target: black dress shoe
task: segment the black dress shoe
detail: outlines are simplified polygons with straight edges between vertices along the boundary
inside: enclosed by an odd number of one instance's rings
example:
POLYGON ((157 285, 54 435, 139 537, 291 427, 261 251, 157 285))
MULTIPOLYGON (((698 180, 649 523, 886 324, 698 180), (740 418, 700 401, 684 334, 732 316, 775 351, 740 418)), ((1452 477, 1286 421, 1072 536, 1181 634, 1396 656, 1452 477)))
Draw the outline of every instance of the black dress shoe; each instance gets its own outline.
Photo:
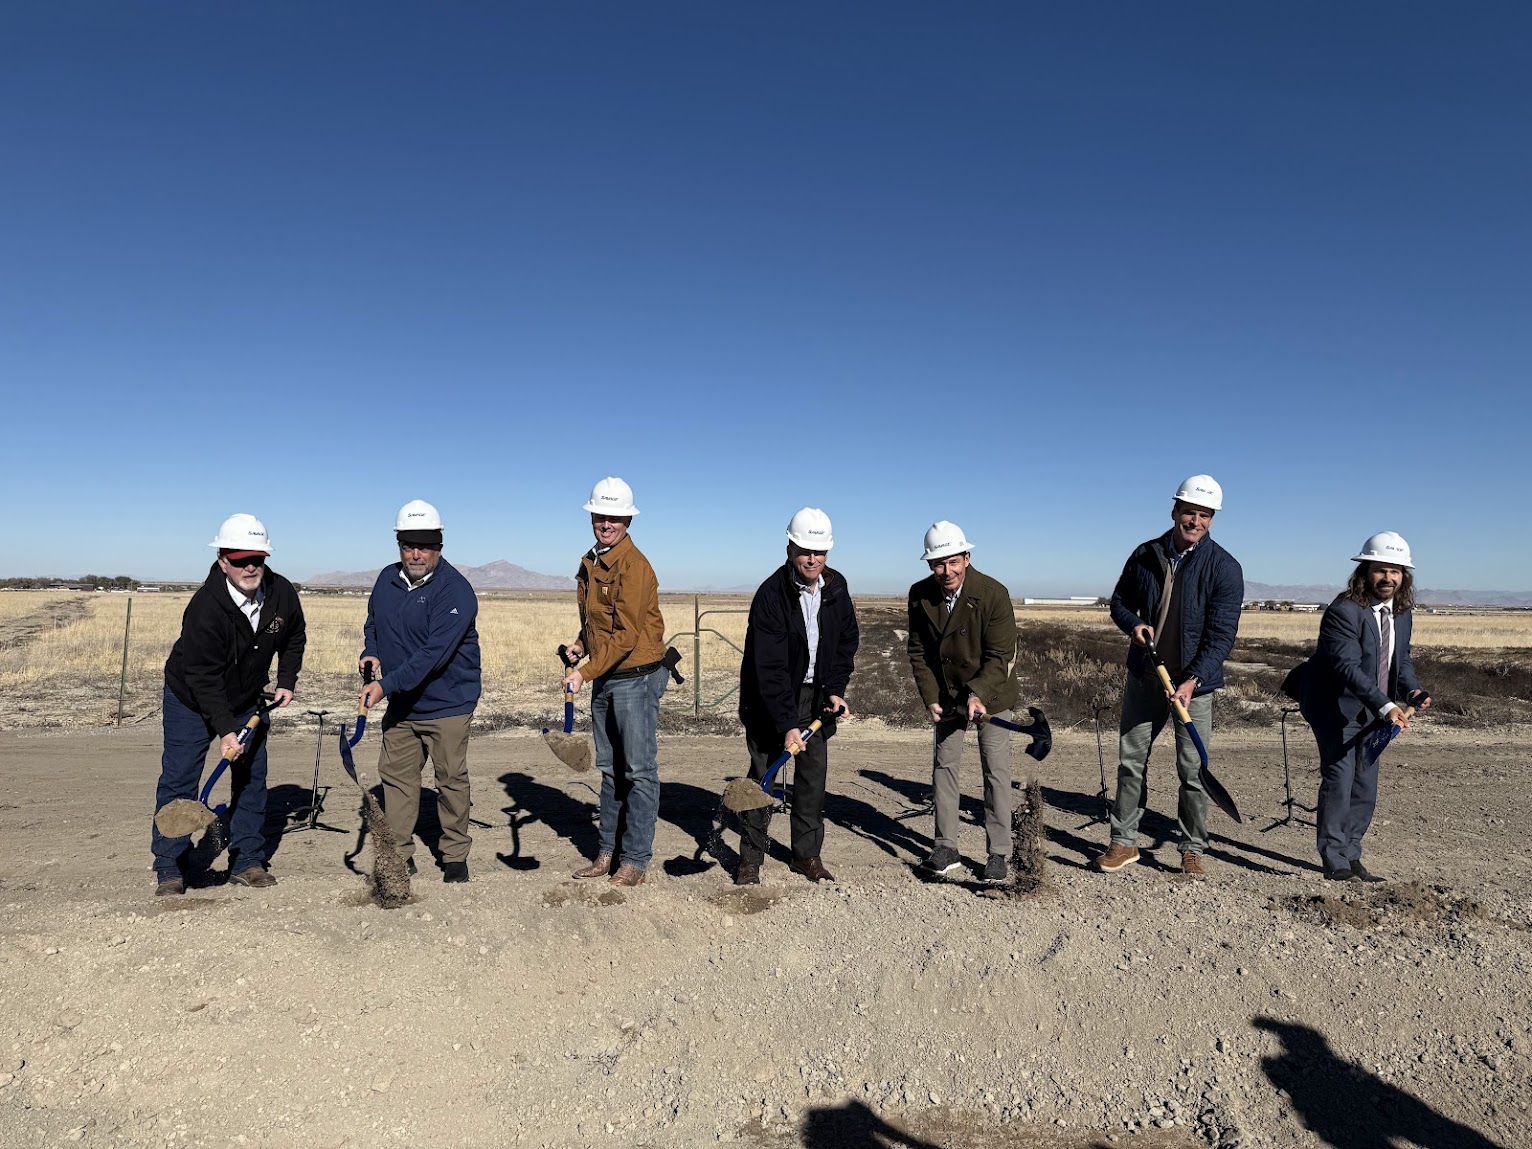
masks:
POLYGON ((1381 883, 1387 880, 1367 870, 1360 860, 1356 860, 1352 864, 1351 870, 1356 879, 1366 883, 1381 883))
POLYGON ((416 863, 412 857, 406 860, 406 871, 409 876, 413 877, 418 875, 418 868, 416 863))
POLYGON ((1330 869, 1326 868, 1323 875, 1326 880, 1339 881, 1353 881, 1358 880, 1358 876, 1352 869, 1348 868, 1330 869))
POLYGON ((760 884, 760 863, 741 861, 738 866, 733 880, 736 886, 756 885, 760 884))
POLYGON ((469 881, 469 869, 466 861, 455 861, 443 863, 443 882, 448 883, 465 883, 469 881))

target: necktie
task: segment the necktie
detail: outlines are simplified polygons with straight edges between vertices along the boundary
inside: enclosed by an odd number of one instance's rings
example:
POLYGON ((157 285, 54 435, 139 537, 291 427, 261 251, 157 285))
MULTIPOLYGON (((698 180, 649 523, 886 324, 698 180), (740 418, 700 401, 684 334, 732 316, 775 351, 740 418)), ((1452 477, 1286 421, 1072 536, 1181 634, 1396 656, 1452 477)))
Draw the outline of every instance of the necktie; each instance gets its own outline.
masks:
POLYGON ((1377 679, 1380 690, 1387 696, 1389 691, 1389 671, 1390 667, 1392 634, 1391 610, 1386 606, 1379 616, 1380 638, 1377 672, 1377 679))

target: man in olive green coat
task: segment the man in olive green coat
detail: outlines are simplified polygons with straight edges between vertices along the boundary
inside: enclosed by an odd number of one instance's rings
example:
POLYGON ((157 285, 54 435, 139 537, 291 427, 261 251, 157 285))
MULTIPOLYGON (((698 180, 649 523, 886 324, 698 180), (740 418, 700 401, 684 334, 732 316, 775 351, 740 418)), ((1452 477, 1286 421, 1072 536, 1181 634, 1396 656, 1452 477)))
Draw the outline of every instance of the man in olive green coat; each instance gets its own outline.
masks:
POLYGON ((962 867, 958 848, 960 790, 958 777, 965 732, 970 724, 979 723, 978 739, 984 784, 985 820, 988 854, 982 880, 999 883, 1006 878, 1011 839, 1012 792, 1009 732, 981 719, 995 717, 1010 720, 1019 691, 1012 675, 1017 643, 1015 616, 1008 589, 970 565, 971 546, 960 527, 942 520, 926 531, 924 558, 933 573, 910 587, 908 602, 908 651, 915 683, 934 727, 933 782, 935 809, 935 847, 921 868, 935 875, 948 875, 962 867))

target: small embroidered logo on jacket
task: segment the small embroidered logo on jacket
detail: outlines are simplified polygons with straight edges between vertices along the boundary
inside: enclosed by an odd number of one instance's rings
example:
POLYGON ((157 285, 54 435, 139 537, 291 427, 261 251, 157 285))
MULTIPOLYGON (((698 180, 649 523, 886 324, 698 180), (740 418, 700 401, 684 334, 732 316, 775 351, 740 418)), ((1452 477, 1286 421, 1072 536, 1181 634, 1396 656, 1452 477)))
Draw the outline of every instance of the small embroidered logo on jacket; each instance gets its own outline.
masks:
POLYGON ((278 634, 284 629, 285 621, 282 617, 274 617, 266 628, 266 632, 270 634, 278 634))

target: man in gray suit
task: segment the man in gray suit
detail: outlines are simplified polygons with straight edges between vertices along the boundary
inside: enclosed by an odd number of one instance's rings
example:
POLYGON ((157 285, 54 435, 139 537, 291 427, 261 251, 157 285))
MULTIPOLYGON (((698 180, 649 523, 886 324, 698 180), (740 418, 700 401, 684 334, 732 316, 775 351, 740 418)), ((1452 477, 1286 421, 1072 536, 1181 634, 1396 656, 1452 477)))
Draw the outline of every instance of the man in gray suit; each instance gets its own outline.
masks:
POLYGON ((1317 844, 1327 880, 1382 882, 1361 863, 1362 839, 1369 826, 1376 806, 1378 763, 1367 761, 1364 744, 1368 735, 1386 721, 1405 729, 1410 721, 1396 700, 1404 698, 1423 710, 1431 701, 1418 684, 1410 654, 1414 598, 1411 554, 1407 542, 1395 532, 1382 532, 1367 539, 1345 592, 1336 598, 1324 613, 1315 655, 1307 665, 1300 706, 1315 735, 1320 758, 1322 781, 1318 796, 1317 844))

